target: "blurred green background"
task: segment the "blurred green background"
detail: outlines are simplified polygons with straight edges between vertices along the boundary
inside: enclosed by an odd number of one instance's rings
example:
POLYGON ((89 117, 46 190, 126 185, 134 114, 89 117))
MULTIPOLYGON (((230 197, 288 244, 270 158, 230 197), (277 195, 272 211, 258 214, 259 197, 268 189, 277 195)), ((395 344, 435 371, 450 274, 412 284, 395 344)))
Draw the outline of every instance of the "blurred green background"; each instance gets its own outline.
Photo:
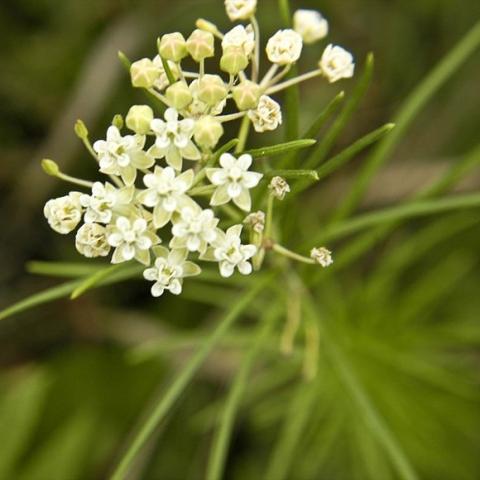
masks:
MULTIPOLYGON (((282 478, 331 480, 403 478, 393 466, 388 439, 393 435, 421 479, 448 480, 480 479, 480 295, 478 212, 473 211, 408 222, 346 269, 339 270, 329 286, 317 286, 326 310, 357 372, 367 404, 342 386, 342 372, 322 362, 319 370, 320 386, 316 396, 296 394, 303 386, 297 361, 281 356, 273 338, 271 353, 253 377, 238 419, 228 459, 226 479, 259 479, 277 448, 274 443, 291 411, 303 411, 308 421, 295 441, 296 447, 282 478), (375 437, 376 417, 382 418, 391 434, 375 437)), ((201 333, 209 331, 216 308, 229 306, 236 285, 226 284, 222 300, 208 285, 187 287, 184 299, 168 297, 153 301, 142 280, 90 292, 76 301, 62 300, 0 322, 0 479, 64 480, 105 478, 123 450, 129 434, 168 381, 175 377, 201 333), (158 341, 158 349, 140 358, 130 351, 150 340, 158 341)), ((66 186, 42 174, 38 160, 50 156, 67 172, 95 179, 94 167, 73 133, 73 122, 80 117, 88 124, 92 138, 101 138, 115 113, 126 113, 131 103, 144 103, 143 94, 130 88, 129 81, 116 56, 121 49, 132 58, 155 55, 155 37, 176 29, 188 35, 197 16, 207 17, 225 31, 229 25, 220 0, 96 0, 1 0, 0 9, 1 74, 0 79, 0 219, 0 308, 56 282, 24 273, 27 260, 78 260, 72 240, 50 232, 42 213, 44 201, 66 191, 66 186)), ((336 148, 340 150, 356 138, 392 119, 405 98, 480 17, 479 0, 341 0, 292 2, 292 8, 317 8, 330 20, 330 40, 352 50, 360 64, 368 51, 375 52, 376 70, 371 89, 336 148)), ((398 203, 431 181, 480 143, 480 55, 478 51, 424 109, 387 166, 380 172, 361 205, 367 210, 398 203)), ((218 404, 237 368, 243 344, 237 341, 262 315, 250 315, 250 321, 212 356, 141 457, 129 479, 203 479, 218 404)), ((341 199, 361 162, 360 158, 306 195, 312 214, 298 219, 298 243, 307 242, 312 226, 341 199)), ((303 127, 340 89, 314 81, 301 89, 303 127)), ((275 0, 262 0, 257 14, 266 36, 281 26, 275 0)), ((456 188, 469 192, 479 188, 480 174, 476 170, 456 188)), ((310 47, 300 66, 305 70, 320 57, 319 48, 310 47)), ((253 136, 255 143, 275 140, 253 136)), ((335 251, 349 246, 338 244, 335 251)))

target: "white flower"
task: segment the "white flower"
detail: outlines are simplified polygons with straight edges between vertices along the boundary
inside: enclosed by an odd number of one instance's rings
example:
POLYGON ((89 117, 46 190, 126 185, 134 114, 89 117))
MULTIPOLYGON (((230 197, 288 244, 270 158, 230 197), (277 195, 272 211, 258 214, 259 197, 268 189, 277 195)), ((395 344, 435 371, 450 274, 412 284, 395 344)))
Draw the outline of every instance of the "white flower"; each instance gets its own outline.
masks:
MULTIPOLYGON (((155 88, 161 91, 166 89, 170 84, 170 82, 164 68, 160 55, 156 55, 153 60, 153 63, 160 73, 158 78, 154 84, 155 88)), ((177 64, 169 60, 168 64, 173 75, 175 80, 177 80, 180 78, 180 74, 179 69, 177 64)))
POLYGON ((240 208, 246 211, 251 210, 251 199, 249 190, 257 186, 263 175, 256 172, 249 172, 248 170, 252 163, 252 159, 251 155, 247 154, 242 155, 237 159, 229 153, 221 154, 220 161, 221 168, 207 168, 206 174, 211 183, 217 187, 211 199, 210 204, 214 206, 227 203, 231 200, 240 208))
POLYGON ((187 250, 183 249, 178 249, 170 251, 163 247, 155 247, 154 252, 157 257, 154 263, 154 266, 145 270, 143 275, 146 280, 155 282, 151 289, 152 296, 159 297, 167 290, 176 295, 180 294, 182 290, 183 278, 191 276, 198 275, 201 271, 200 267, 194 263, 186 260, 187 254, 187 250))
POLYGON ((172 248, 187 248, 188 251, 193 252, 197 251, 203 253, 206 249, 208 244, 212 243, 216 239, 217 233, 217 225, 219 221, 214 215, 213 211, 209 209, 203 210, 199 207, 188 206, 181 209, 178 218, 173 220, 172 234, 173 236, 169 246, 172 248))
POLYGON ((78 252, 88 258, 103 257, 108 255, 111 248, 107 241, 107 229, 102 225, 95 223, 86 223, 77 231, 75 244, 78 252))
POLYGON ((302 36, 303 40, 306 44, 311 44, 326 37, 329 29, 327 20, 317 11, 313 10, 302 9, 295 11, 293 18, 294 30, 302 36))
POLYGON ((254 256, 257 250, 255 246, 251 244, 246 245, 242 245, 240 236, 242 229, 242 225, 234 225, 225 232, 218 230, 217 239, 213 242, 213 247, 208 249, 206 253, 200 257, 201 259, 219 262, 219 267, 220 273, 224 278, 229 277, 234 273, 235 267, 242 275, 249 275, 252 271, 252 265, 248 260, 254 256))
POLYGON ((225 4, 226 12, 231 21, 246 20, 253 16, 255 12, 257 4, 257 0, 225 0, 225 4))
POLYGON ((331 83, 335 82, 343 78, 351 78, 353 75, 355 66, 352 55, 341 47, 330 44, 326 48, 319 63, 319 67, 324 75, 328 80, 331 83))
POLYGON ((147 188, 146 190, 140 192, 137 197, 142 204, 148 207, 154 207, 153 216, 153 223, 156 228, 160 228, 170 221, 173 212, 193 202, 185 193, 192 185, 194 177, 194 173, 191 169, 184 172, 177 176, 175 170, 171 167, 164 168, 156 166, 153 173, 150 173, 144 176, 143 181, 147 188))
POLYGON ((311 251, 310 256, 316 263, 320 264, 323 268, 330 266, 333 262, 331 251, 330 251, 324 247, 320 247, 322 248, 313 248, 311 251))
POLYGON ((83 195, 79 192, 70 192, 69 195, 49 200, 44 207, 44 215, 52 229, 61 234, 67 234, 74 230, 80 222, 82 214, 82 210, 80 202, 80 196, 83 195))
POLYGON ((116 220, 115 224, 108 227, 107 241, 109 245, 115 248, 111 262, 115 264, 131 260, 134 258, 141 263, 148 265, 150 262, 150 254, 149 249, 154 245, 161 241, 153 232, 149 230, 147 221, 143 218, 137 217, 129 218, 121 216, 116 220))
POLYGON ((80 200, 82 207, 86 208, 84 219, 86 223, 90 223, 97 222, 107 224, 111 221, 114 210, 128 207, 132 200, 135 192, 135 187, 133 186, 118 189, 108 182, 104 184, 100 182, 95 182, 92 187, 92 195, 82 194, 80 200))
POLYGON ((286 180, 279 176, 274 176, 271 181, 268 188, 277 199, 283 200, 286 194, 290 192, 290 187, 286 180))
POLYGON ((224 51, 232 47, 241 49, 246 56, 249 57, 253 51, 255 46, 255 40, 254 33, 252 25, 248 25, 246 28, 242 25, 238 25, 228 32, 227 32, 222 40, 222 47, 224 51))
POLYGON ((296 31, 289 29, 279 30, 268 40, 266 50, 268 58, 271 62, 280 65, 286 65, 294 63, 300 58, 303 44, 302 38, 296 31))
POLYGON ((195 122, 193 119, 189 119, 178 120, 178 112, 172 108, 168 108, 165 112, 164 116, 165 120, 157 119, 152 120, 151 124, 151 128, 155 135, 156 139, 154 146, 149 149, 149 154, 156 158, 161 158, 165 157, 168 164, 179 171, 182 169, 182 159, 196 160, 200 159, 200 152, 191 140, 194 132, 195 122))
POLYGON ((263 233, 265 226, 265 219, 266 217, 264 211, 251 212, 244 220, 243 223, 251 227, 254 232, 259 233, 263 233))
POLYGON ((154 159, 143 151, 145 141, 145 137, 140 135, 129 135, 122 137, 118 128, 114 126, 110 126, 107 131, 107 135, 106 140, 101 140, 97 141, 93 144, 93 148, 98 155, 99 159, 100 171, 107 174, 120 175, 127 185, 133 185, 137 174, 137 169, 141 169, 148 168, 153 165, 154 159))
POLYGON ((192 103, 185 109, 188 114, 193 117, 200 117, 207 114, 214 116, 221 114, 226 105, 226 99, 222 100, 216 105, 212 107, 203 102, 198 98, 199 82, 198 80, 193 80, 189 86, 190 91, 192 95, 193 99, 192 103))
POLYGON ((274 131, 282 122, 282 114, 280 106, 274 99, 266 95, 262 95, 259 100, 259 102, 255 110, 248 110, 248 116, 252 122, 256 132, 274 131))

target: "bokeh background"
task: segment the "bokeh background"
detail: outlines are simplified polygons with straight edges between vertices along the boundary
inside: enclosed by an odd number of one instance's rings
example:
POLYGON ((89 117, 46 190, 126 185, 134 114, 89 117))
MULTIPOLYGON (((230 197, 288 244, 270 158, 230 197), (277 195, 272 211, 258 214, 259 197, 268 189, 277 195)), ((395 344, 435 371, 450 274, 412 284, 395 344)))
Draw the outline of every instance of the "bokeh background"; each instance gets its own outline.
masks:
MULTIPOLYGON (((174 30, 188 34, 198 16, 209 18, 223 30, 229 27, 220 0, 96 0, 1 0, 0 5, 0 221, 0 308, 58 281, 26 274, 25 263, 31 260, 78 260, 72 240, 50 232, 41 212, 46 199, 66 191, 66 186, 42 174, 38 161, 47 156, 71 174, 94 178, 94 167, 72 130, 77 117, 87 122, 92 138, 101 138, 115 113, 125 114, 131 104, 145 102, 141 93, 132 89, 116 54, 121 49, 134 59, 154 55, 156 36, 174 30)), ((105 478, 131 431, 167 380, 174 376, 190 352, 188 344, 176 348, 168 345, 160 352, 140 361, 128 354, 132 348, 150 339, 171 339, 207 326, 213 306, 206 289, 191 289, 184 299, 168 298, 153 302, 144 283, 135 281, 88 293, 76 301, 62 300, 0 322, 0 479, 64 480, 105 478)), ((480 479, 480 446, 479 376, 480 309, 479 230, 470 211, 470 227, 451 234, 449 227, 455 216, 436 219, 437 240, 393 279, 388 268, 380 269, 391 251, 404 246, 404 256, 415 256, 416 234, 431 226, 428 220, 412 222, 337 276, 344 293, 331 301, 357 328, 363 321, 381 330, 401 312, 408 318, 409 344, 430 352, 417 376, 398 373, 412 357, 379 353, 375 360, 359 355, 357 362, 370 362, 363 374, 373 399, 425 480, 480 479), (390 281, 388 293, 380 289, 368 294, 364 285, 382 275, 390 281), (449 374, 439 369, 435 349, 440 345, 448 352, 439 361, 449 374)), ((405 98, 480 17, 480 3, 476 0, 316 0, 292 1, 292 8, 319 8, 330 21, 331 40, 352 50, 360 65, 367 52, 374 51, 377 65, 372 86, 336 149, 393 118, 405 98)), ((480 143, 480 55, 478 51, 424 109, 387 166, 379 174, 362 203, 363 210, 397 203, 436 177, 480 143)), ((238 362, 238 350, 233 348, 216 351, 141 461, 130 478, 163 479, 202 479, 212 430, 212 405, 222 396, 238 362)), ((338 414, 342 434, 333 435, 320 415, 313 416, 305 458, 297 458, 285 479, 397 479, 386 466, 379 444, 370 440, 359 419, 362 411, 338 414)), ((296 367, 283 358, 277 361, 275 372, 286 375, 283 388, 260 393, 268 375, 258 377, 259 392, 241 413, 229 457, 227 478, 259 478, 276 436, 279 419, 291 403, 289 386, 296 367)), ((329 209, 342 197, 362 158, 308 194, 310 208, 329 209)), ((302 87, 302 127, 340 88, 314 82, 302 87)), ((258 16, 266 36, 280 26, 275 0, 262 0, 258 16)), ((480 184, 478 170, 462 181, 457 190, 474 191, 480 184)), ((309 47, 300 67, 307 69, 319 56, 319 49, 309 47)), ((336 401, 328 399, 331 411, 346 399, 340 388, 336 401)), ((297 231, 305 240, 308 224, 297 231)))

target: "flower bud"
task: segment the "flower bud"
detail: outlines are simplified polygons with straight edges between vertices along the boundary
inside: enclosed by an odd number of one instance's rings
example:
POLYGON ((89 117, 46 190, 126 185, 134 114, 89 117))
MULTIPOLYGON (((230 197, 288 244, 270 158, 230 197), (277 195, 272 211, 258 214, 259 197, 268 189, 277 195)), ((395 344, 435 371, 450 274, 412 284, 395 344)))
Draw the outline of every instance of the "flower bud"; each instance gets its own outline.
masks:
POLYGON ((124 125, 124 121, 122 115, 118 114, 116 114, 113 118, 111 124, 118 128, 120 130, 122 129, 124 125))
POLYGON ((111 248, 107 241, 107 237, 106 235, 107 229, 103 226, 96 223, 88 223, 90 224, 85 224, 77 231, 75 244, 78 252, 88 258, 102 257, 107 256, 111 248))
POLYGON ((166 96, 169 101, 173 107, 177 110, 181 110, 188 106, 192 102, 193 98, 189 88, 186 83, 182 81, 178 81, 166 89, 166 96))
POLYGON ((256 132, 274 131, 282 122, 282 114, 280 106, 277 102, 267 95, 262 95, 256 108, 249 111, 248 116, 252 122, 256 132))
POLYGON ((266 48, 267 55, 270 62, 280 65, 287 65, 295 63, 300 57, 303 45, 303 41, 301 35, 290 29, 286 29, 277 31, 268 41, 266 48))
POLYGON ((212 33, 214 35, 216 35, 221 34, 220 33, 216 25, 211 22, 206 20, 202 18, 201 18, 196 21, 196 27, 201 30, 212 33))
POLYGON ((268 187, 272 195, 279 200, 283 200, 286 194, 290 192, 290 187, 288 183, 287 183, 285 179, 279 176, 272 177, 272 179, 268 187))
POLYGON ((149 106, 145 105, 133 105, 130 109, 127 115, 126 120, 126 124, 128 128, 138 134, 143 135, 147 134, 150 130, 150 124, 154 117, 154 112, 149 106))
POLYGON ((188 54, 185 39, 181 33, 176 32, 172 33, 163 35, 159 43, 159 50, 160 56, 167 60, 178 62, 182 59, 188 54))
POLYGON ((295 12, 293 18, 294 30, 302 36, 303 40, 306 44, 311 44, 326 37, 328 33, 328 22, 318 11, 312 10, 300 9, 295 12))
POLYGON ((60 172, 59 168, 57 163, 52 160, 48 159, 43 159, 41 162, 41 166, 43 170, 47 175, 57 177, 60 172))
POLYGON ((248 66, 248 58, 245 54, 242 48, 236 47, 230 47, 225 49, 220 61, 220 66, 221 70, 233 75, 237 74, 248 66))
POLYGON ((88 136, 88 130, 85 124, 82 120, 78 119, 75 123, 74 128, 75 133, 79 139, 86 139, 88 136))
POLYGON ((213 117, 209 116, 203 116, 195 123, 194 137, 196 144, 207 149, 211 149, 215 147, 222 136, 224 132, 222 124, 213 117))
POLYGON ((228 91, 226 86, 221 77, 217 75, 206 74, 198 80, 198 99, 203 102, 210 106, 214 106, 216 105, 227 97, 228 91))
POLYGON ((329 266, 333 263, 332 254, 332 252, 327 249, 328 248, 322 247, 320 248, 313 248, 310 253, 310 258, 320 265, 325 268, 329 266))
POLYGON ((192 32, 186 43, 186 47, 188 52, 195 61, 199 62, 205 59, 214 55, 214 37, 212 33, 197 29, 192 32))
POLYGON ((140 60, 133 63, 130 68, 131 80, 133 86, 139 88, 151 88, 159 77, 161 73, 158 67, 148 58, 145 58, 140 60))
POLYGON ((239 110, 248 110, 256 108, 258 104, 261 93, 261 89, 259 85, 249 80, 245 80, 237 86, 233 88, 233 98, 239 110))
POLYGON ((232 22, 239 20, 247 20, 252 17, 255 13, 257 4, 257 0, 225 0, 225 4, 226 12, 232 22))
POLYGON ((323 74, 331 84, 343 78, 349 78, 353 76, 355 66, 352 55, 341 47, 330 44, 326 48, 319 63, 319 67, 323 74))

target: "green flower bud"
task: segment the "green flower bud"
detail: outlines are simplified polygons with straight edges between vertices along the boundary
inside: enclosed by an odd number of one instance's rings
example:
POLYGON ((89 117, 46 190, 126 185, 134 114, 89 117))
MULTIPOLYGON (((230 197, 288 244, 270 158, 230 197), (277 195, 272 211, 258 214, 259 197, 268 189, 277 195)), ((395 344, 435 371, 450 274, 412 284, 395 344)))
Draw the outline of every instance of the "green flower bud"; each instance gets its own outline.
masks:
POLYGON ((145 105, 136 105, 131 107, 127 115, 126 120, 126 124, 129 129, 139 134, 143 135, 147 134, 150 130, 150 124, 154 117, 154 112, 149 106, 145 105))
POLYGON ((227 72, 232 75, 236 75, 247 67, 249 62, 247 57, 244 52, 244 49, 240 47, 228 47, 224 52, 221 58, 220 63, 220 67, 223 71, 227 72))
POLYGON ((181 110, 185 108, 192 102, 193 98, 189 88, 186 83, 182 81, 178 81, 169 87, 166 91, 166 96, 169 101, 174 108, 178 110, 181 110))
POLYGON ((208 32, 198 29, 197 29, 192 32, 186 43, 187 49, 189 53, 194 60, 198 62, 206 58, 214 56, 214 37, 212 33, 208 32))
POLYGON ((112 125, 116 127, 120 130, 122 129, 124 125, 124 121, 122 115, 118 114, 117 114, 113 117, 112 121, 112 125))
POLYGON ((52 160, 48 159, 43 159, 41 162, 41 166, 44 172, 48 175, 56 177, 60 172, 59 168, 57 164, 57 163, 52 160))
POLYGON ((88 136, 88 130, 85 124, 82 120, 78 119, 75 123, 74 128, 75 133, 79 139, 86 139, 88 136))
POLYGON ((188 54, 185 39, 181 33, 175 32, 176 33, 167 34, 163 35, 160 41, 159 46, 159 50, 160 56, 167 60, 178 62, 182 59, 188 54))
POLYGON ((216 35, 221 34, 220 33, 216 25, 211 22, 206 20, 202 18, 201 18, 196 21, 196 27, 201 30, 212 33, 214 35, 216 35))
POLYGON ((198 86, 198 99, 203 102, 210 106, 214 106, 221 102, 221 101, 225 99, 228 93, 227 87, 220 76, 207 74, 199 79, 198 86))
POLYGON ((222 124, 217 120, 213 117, 209 116, 203 116, 195 123, 194 137, 196 144, 207 149, 211 149, 215 147, 222 136, 224 132, 222 124))
POLYGON ((140 88, 150 88, 154 86, 155 81, 160 77, 161 71, 149 58, 145 58, 140 60, 133 63, 130 68, 131 80, 133 86, 140 88))
POLYGON ((238 86, 233 88, 233 98, 236 103, 239 110, 250 110, 255 108, 258 104, 261 94, 261 89, 259 85, 249 80, 242 81, 238 86))

